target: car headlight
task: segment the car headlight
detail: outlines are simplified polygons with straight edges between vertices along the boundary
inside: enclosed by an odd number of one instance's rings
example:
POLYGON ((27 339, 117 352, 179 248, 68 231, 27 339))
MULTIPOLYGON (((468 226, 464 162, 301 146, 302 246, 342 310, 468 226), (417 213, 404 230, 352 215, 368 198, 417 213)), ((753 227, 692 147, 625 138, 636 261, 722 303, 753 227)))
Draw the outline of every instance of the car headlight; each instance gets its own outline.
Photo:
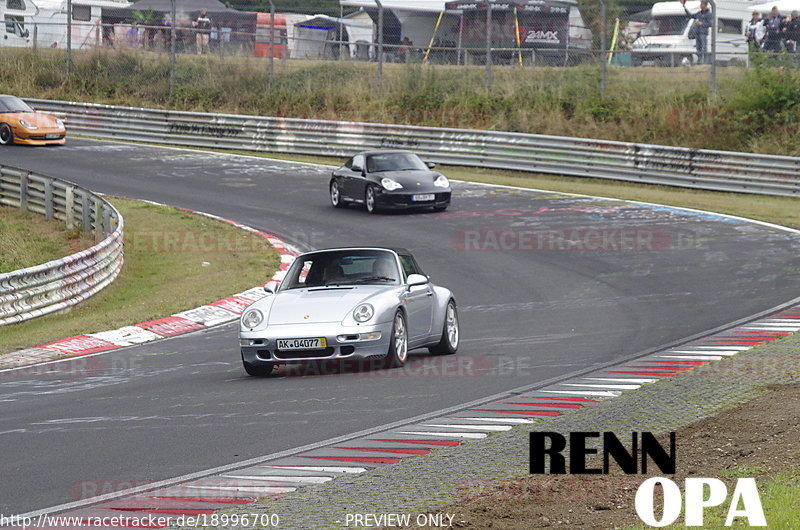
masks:
POLYGON ((357 322, 362 323, 369 321, 374 315, 374 309, 372 305, 366 303, 358 306, 353 312, 353 317, 357 322))
POLYGON ((243 316, 241 321, 243 326, 247 328, 254 328, 261 324, 264 318, 262 312, 256 309, 254 309, 246 312, 243 316))
POLYGON ((386 190, 391 191, 403 188, 401 184, 390 178, 381 178, 381 184, 386 190))
POLYGON ((35 130, 39 128, 38 127, 22 119, 19 120, 20 125, 21 125, 27 129, 31 130, 35 130))
POLYGON ((434 186, 444 188, 446 188, 450 186, 449 181, 444 175, 440 175, 435 179, 434 184, 434 186))
POLYGON ((56 121, 56 125, 60 128, 65 128, 64 121, 58 118, 54 121, 56 121))

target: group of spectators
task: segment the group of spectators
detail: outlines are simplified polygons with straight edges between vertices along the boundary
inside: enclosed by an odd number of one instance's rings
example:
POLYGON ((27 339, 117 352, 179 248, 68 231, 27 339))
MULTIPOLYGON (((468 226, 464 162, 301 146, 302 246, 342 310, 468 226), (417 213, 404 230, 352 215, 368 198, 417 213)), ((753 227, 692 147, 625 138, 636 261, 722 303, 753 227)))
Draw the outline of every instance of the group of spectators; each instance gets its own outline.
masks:
MULTIPOLYGON (((191 21, 191 33, 184 27, 176 28, 176 41, 185 49, 190 39, 194 41, 197 55, 210 53, 210 42, 213 38, 222 42, 231 42, 231 32, 230 28, 217 29, 209 18, 207 10, 202 9, 197 17, 191 21)), ((165 20, 146 23, 139 23, 130 25, 125 35, 125 41, 128 46, 150 48, 155 48, 160 45, 167 45, 170 41, 171 22, 165 20)), ((113 44, 112 33, 109 31, 105 37, 113 44)))
POLYGON ((800 39, 800 16, 797 11, 792 11, 790 15, 785 17, 781 15, 777 7, 773 7, 768 18, 762 18, 759 12, 753 12, 751 20, 747 24, 745 35, 751 50, 763 50, 777 53, 785 51, 791 53, 797 53, 800 39))

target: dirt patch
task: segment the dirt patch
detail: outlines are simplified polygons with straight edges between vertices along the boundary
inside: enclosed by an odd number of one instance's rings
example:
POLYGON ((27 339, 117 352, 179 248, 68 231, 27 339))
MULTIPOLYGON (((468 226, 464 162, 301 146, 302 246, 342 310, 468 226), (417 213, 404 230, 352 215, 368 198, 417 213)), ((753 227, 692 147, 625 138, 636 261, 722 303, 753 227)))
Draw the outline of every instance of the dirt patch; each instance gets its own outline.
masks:
MULTIPOLYGON (((615 528, 642 525, 634 510, 634 496, 639 485, 646 479, 646 475, 624 475, 612 461, 610 475, 539 475, 518 479, 489 481, 481 484, 471 483, 463 486, 464 500, 438 511, 457 514, 454 520, 464 522, 456 525, 461 528, 481 528, 524 529, 549 527, 590 528, 615 528)), ((671 479, 681 486, 686 477, 715 477, 727 483, 730 492, 737 477, 754 477, 762 491, 769 479, 780 474, 800 469, 800 456, 797 443, 800 438, 800 384, 769 387, 765 394, 744 404, 687 426, 677 431, 677 473, 671 479)), ((622 433, 617 433, 624 444, 628 441, 622 433)), ((658 469, 651 476, 660 476, 658 469)))

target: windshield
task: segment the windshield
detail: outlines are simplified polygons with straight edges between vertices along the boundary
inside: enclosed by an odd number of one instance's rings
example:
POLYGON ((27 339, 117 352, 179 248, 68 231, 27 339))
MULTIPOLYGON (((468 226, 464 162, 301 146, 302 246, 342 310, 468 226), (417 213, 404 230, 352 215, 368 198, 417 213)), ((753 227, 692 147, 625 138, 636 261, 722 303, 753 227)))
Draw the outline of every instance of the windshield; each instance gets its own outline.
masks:
POLYGON ((290 268, 281 286, 280 291, 301 288, 372 284, 377 285, 391 285, 400 283, 400 276, 395 256, 392 252, 381 250, 345 250, 313 253, 297 258, 290 268))
POLYGON ((676 15, 672 16, 666 16, 654 17, 649 23, 647 27, 642 30, 642 35, 648 36, 671 35, 682 35, 690 19, 682 15, 676 15))
POLYGON ((387 153, 381 154, 371 155, 367 157, 367 171, 371 173, 389 171, 424 170, 428 169, 424 162, 415 154, 411 153, 387 153))
POLYGON ((17 97, 13 96, 0 96, 0 112, 5 113, 21 113, 19 112, 27 113, 34 112, 32 108, 30 107, 23 101, 17 97))

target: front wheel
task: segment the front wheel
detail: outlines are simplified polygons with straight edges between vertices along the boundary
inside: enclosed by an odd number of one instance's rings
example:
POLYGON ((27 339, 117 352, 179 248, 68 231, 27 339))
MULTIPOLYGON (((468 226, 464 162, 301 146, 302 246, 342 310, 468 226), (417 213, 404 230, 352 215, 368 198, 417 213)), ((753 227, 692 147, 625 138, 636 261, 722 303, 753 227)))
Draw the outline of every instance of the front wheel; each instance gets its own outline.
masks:
POLYGON ((273 372, 274 368, 274 363, 271 362, 254 365, 245 361, 243 353, 241 355, 244 369, 247 374, 251 376, 258 377, 265 377, 269 375, 273 372))
POLYGON ((333 207, 338 208, 342 208, 343 206, 341 192, 338 182, 336 180, 332 180, 330 184, 330 200, 333 207))
POLYGON ((254 365, 245 362, 243 365, 245 370, 248 375, 256 377, 264 377, 268 376, 272 373, 274 368, 274 364, 270 363, 262 365, 254 365))
POLYGON ((452 354, 456 352, 459 344, 460 334, 459 324, 456 306, 454 300, 450 300, 445 311, 445 316, 442 333, 439 343, 428 348, 430 353, 435 354, 452 354))
POLYGON ((408 337, 406 323, 404 315, 402 311, 398 311, 395 315, 391 336, 391 340, 386 361, 386 365, 391 368, 403 367, 407 359, 408 349, 408 337))
POLYGON ((377 212, 376 198, 375 193, 375 188, 371 185, 367 185, 365 193, 365 201, 366 209, 368 213, 373 214, 377 212))
POLYGON ((13 143, 13 132, 11 128, 8 124, 4 123, 0 125, 0 145, 9 145, 13 143))

